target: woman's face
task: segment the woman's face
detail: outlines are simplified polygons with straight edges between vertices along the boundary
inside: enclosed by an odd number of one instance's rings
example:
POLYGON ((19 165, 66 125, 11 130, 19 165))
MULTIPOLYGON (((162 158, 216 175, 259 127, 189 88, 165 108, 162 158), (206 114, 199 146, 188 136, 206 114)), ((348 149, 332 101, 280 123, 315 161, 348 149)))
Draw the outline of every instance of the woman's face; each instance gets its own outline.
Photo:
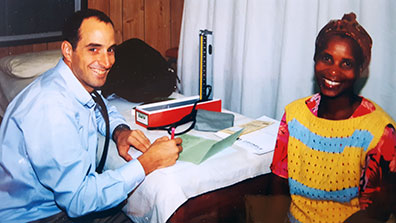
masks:
POLYGON ((327 45, 319 54, 316 59, 315 66, 315 74, 316 80, 322 94, 329 97, 335 97, 353 92, 353 86, 358 76, 359 69, 353 50, 354 43, 351 39, 338 36, 333 36, 328 40, 327 45))

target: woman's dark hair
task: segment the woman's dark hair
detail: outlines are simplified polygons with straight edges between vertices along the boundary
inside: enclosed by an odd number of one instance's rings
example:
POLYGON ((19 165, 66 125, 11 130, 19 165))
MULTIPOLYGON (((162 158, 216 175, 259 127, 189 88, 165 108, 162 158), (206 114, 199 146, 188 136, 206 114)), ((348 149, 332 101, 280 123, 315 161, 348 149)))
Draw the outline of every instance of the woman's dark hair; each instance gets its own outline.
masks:
POLYGON ((100 21, 105 23, 109 23, 113 26, 114 26, 113 22, 111 20, 107 15, 100 11, 92 9, 88 9, 84 10, 75 12, 72 16, 67 19, 63 27, 62 32, 62 39, 71 43, 73 50, 75 50, 80 39, 80 28, 83 21, 88 18, 93 17, 97 18, 100 21))

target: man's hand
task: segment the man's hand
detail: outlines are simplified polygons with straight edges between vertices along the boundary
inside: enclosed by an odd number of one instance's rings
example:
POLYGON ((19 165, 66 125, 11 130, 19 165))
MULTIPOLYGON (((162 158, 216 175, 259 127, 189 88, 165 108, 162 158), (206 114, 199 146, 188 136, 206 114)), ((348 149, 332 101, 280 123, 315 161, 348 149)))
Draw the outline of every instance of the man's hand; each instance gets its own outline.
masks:
POLYGON ((179 156, 179 154, 182 150, 182 145, 181 147, 182 139, 180 138, 170 139, 167 137, 161 137, 154 142, 145 153, 141 155, 138 159, 145 171, 146 175, 157 169, 169 166, 175 164, 179 156))
POLYGON ((139 150, 143 153, 147 151, 147 150, 151 144, 149 140, 144 134, 143 132, 139 130, 135 130, 121 129, 122 130, 115 131, 113 136, 114 140, 116 143, 119 155, 125 159, 127 161, 133 160, 132 159, 132 158, 128 153, 130 146, 134 146, 135 148, 139 150))

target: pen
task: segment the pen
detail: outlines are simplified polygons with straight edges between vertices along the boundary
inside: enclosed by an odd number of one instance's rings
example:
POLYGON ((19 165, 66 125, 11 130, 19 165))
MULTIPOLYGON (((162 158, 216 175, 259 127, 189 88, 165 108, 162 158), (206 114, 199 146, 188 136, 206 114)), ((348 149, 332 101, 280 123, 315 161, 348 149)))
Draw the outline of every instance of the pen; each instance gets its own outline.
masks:
POLYGON ((175 127, 172 127, 171 130, 171 139, 174 139, 175 133, 175 127))

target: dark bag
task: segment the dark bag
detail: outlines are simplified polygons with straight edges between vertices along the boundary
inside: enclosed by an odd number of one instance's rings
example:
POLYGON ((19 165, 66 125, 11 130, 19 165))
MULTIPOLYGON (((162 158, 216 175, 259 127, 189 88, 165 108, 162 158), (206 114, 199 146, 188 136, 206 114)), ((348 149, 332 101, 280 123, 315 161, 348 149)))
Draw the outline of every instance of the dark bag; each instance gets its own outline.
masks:
POLYGON ((107 96, 113 93, 132 102, 149 102, 159 100, 162 98, 168 97, 176 88, 177 75, 158 51, 153 48, 140 39, 133 38, 126 41, 116 47, 116 60, 108 75, 106 83, 102 88, 103 95, 107 96))

